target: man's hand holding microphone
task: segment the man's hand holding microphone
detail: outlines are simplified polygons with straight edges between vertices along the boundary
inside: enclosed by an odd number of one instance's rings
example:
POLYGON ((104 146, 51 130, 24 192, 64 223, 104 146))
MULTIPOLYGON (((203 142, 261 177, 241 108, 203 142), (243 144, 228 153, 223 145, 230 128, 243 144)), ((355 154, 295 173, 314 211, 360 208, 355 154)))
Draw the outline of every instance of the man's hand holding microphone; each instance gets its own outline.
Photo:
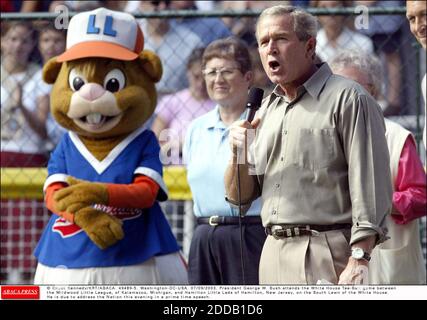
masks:
POLYGON ((227 200, 231 203, 237 204, 243 207, 243 211, 249 208, 254 194, 256 191, 256 185, 254 180, 254 176, 249 175, 247 158, 248 154, 247 149, 254 139, 255 135, 255 129, 260 125, 260 119, 253 120, 255 114, 261 104, 263 96, 263 90, 258 88, 252 88, 249 93, 247 106, 249 110, 246 119, 237 121, 231 125, 229 133, 229 141, 232 152, 232 161, 227 168, 225 176, 225 183, 227 196, 227 200))
POLYGON ((254 130, 258 127, 260 123, 260 119, 253 119, 257 110, 259 109, 262 101, 263 95, 263 90, 259 88, 252 88, 249 93, 247 106, 248 112, 246 119, 237 121, 231 125, 229 133, 229 141, 233 156, 233 163, 244 164, 246 163, 247 149, 252 142, 255 135, 253 134, 248 134, 248 130, 254 130), (249 142, 246 141, 249 136, 249 142))

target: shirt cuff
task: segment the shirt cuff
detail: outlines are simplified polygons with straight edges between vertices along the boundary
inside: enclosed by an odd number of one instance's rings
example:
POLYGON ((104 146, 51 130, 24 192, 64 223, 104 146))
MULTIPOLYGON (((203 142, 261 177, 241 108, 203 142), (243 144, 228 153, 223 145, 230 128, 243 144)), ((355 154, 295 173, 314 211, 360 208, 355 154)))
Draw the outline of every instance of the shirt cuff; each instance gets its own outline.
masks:
POLYGON ((360 221, 352 225, 350 245, 360 241, 370 236, 376 236, 376 240, 375 245, 382 243, 387 240, 391 238, 387 236, 388 231, 387 228, 382 228, 375 225, 367 221, 360 222, 360 221))
POLYGON ((163 178, 160 173, 150 168, 146 167, 138 167, 134 172, 134 174, 139 174, 144 175, 150 178, 156 182, 159 185, 160 189, 157 197, 159 202, 166 201, 168 198, 168 190, 163 178))
POLYGON ((46 189, 53 183, 58 182, 62 182, 68 185, 68 180, 69 175, 63 174, 57 173, 59 174, 54 174, 49 176, 46 180, 43 187, 43 192, 46 192, 46 189))

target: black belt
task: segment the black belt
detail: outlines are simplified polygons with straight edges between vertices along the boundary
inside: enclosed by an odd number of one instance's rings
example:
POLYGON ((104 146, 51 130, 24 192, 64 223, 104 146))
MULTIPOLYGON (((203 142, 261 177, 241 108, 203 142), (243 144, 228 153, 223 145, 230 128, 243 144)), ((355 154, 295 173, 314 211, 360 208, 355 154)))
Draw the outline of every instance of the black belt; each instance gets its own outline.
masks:
POLYGON ((322 225, 298 225, 282 224, 277 225, 268 225, 265 229, 267 235, 272 235, 276 239, 286 238, 305 235, 310 235, 317 236, 321 232, 344 229, 351 229, 352 225, 350 224, 344 224, 322 225))
MULTIPOLYGON (((209 217, 206 217, 198 218, 197 221, 198 224, 208 224, 212 226, 221 225, 234 225, 239 224, 239 217, 231 216, 213 216, 209 217)), ((242 224, 261 224, 262 222, 260 216, 246 216, 241 219, 242 224)))

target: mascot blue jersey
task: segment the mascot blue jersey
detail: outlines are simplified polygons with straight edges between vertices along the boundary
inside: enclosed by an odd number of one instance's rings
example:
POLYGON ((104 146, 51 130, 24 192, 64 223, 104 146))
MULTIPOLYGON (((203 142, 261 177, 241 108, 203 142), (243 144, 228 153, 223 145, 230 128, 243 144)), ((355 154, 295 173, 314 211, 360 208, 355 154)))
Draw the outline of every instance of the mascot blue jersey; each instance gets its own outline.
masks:
MULTIPOLYGON (((52 267, 76 268, 122 266, 141 263, 156 255, 162 255, 179 251, 179 247, 167 221, 157 201, 151 208, 144 209, 118 208, 94 204, 95 208, 109 213, 123 220, 124 238, 109 248, 102 250, 95 245, 82 229, 53 213, 35 250, 35 255, 42 264, 52 267)), ((93 182, 124 184, 129 184, 133 182, 135 175, 141 174, 149 177, 158 183, 160 187, 157 199, 162 201, 167 199, 167 191, 162 176, 162 165, 159 158, 159 152, 160 148, 154 134, 150 130, 139 129, 130 135, 112 150, 107 157, 100 162, 88 151, 77 135, 71 132, 65 135, 51 156, 48 166, 48 177, 45 183, 44 190, 53 182, 66 182, 68 175, 93 182)))

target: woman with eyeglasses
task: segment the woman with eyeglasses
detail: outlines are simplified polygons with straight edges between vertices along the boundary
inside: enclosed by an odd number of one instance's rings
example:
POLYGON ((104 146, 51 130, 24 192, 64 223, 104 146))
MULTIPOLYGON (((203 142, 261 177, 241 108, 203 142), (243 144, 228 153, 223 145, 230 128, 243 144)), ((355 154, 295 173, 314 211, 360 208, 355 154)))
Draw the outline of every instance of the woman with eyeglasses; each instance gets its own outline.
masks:
POLYGON ((202 62, 203 73, 209 97, 216 103, 216 108, 193 121, 188 129, 184 146, 184 160, 187 164, 187 177, 192 192, 194 204, 194 213, 197 219, 197 226, 194 232, 189 253, 189 283, 195 285, 258 284, 258 266, 262 247, 266 237, 260 218, 260 199, 254 202, 245 217, 241 219, 242 240, 240 237, 239 212, 226 201, 223 177, 230 157, 230 149, 228 139, 229 126, 235 121, 245 117, 248 92, 253 80, 253 75, 250 56, 247 46, 236 38, 230 37, 212 42, 204 51, 202 62))

